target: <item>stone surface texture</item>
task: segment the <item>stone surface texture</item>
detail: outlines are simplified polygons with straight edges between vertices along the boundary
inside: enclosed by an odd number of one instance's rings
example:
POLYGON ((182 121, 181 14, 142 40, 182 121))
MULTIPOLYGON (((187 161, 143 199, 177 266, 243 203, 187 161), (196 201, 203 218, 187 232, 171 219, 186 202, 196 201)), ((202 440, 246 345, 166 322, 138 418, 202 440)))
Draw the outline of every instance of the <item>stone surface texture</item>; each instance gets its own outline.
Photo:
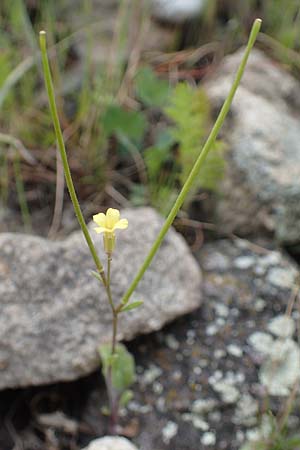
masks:
MULTIPOLYGON (((98 280, 91 275, 94 266, 82 233, 78 230, 62 241, 52 241, 28 235, 8 233, 0 234, 0 388, 34 385, 75 379, 91 372, 100 365, 96 347, 109 339, 111 331, 111 312, 103 289, 98 280)), ((118 339, 130 340, 140 333, 147 333, 159 329, 166 323, 177 317, 198 307, 201 302, 201 273, 183 238, 173 230, 170 230, 153 262, 132 297, 132 301, 143 300, 145 304, 138 309, 121 315, 118 339)), ((162 218, 151 208, 126 209, 121 214, 129 220, 129 230, 118 232, 116 249, 112 265, 112 292, 114 299, 120 299, 138 270, 163 223, 162 218)), ((90 228, 97 248, 105 261, 102 248, 102 236, 96 235, 91 224, 90 228)))
POLYGON ((138 450, 136 446, 135 446, 128 440, 122 437, 111 436, 107 436, 107 437, 100 438, 92 441, 89 445, 89 446, 82 450, 138 450))
MULTIPOLYGON (((249 58, 247 68, 235 98, 223 132, 223 138, 229 143, 227 152, 228 170, 221 191, 222 192, 218 207, 218 215, 222 230, 241 233, 245 235, 261 231, 274 233, 281 243, 294 245, 300 241, 300 143, 300 85, 298 81, 258 50, 253 50, 249 58)), ((242 56, 242 50, 224 59, 215 76, 207 85, 207 91, 215 108, 219 108, 229 91, 234 75, 242 56)))
POLYGON ((175 24, 182 23, 186 20, 190 20, 198 17, 202 10, 207 0, 151 0, 152 8, 154 16, 158 18, 175 24))

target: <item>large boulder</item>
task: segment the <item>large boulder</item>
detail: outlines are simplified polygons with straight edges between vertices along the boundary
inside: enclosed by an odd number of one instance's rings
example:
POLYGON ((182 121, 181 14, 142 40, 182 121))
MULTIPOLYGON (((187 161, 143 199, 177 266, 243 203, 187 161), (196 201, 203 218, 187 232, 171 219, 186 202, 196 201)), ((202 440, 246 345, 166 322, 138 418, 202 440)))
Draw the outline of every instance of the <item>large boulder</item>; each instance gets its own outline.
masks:
MULTIPOLYGON (((231 113, 223 132, 223 137, 228 143, 227 159, 228 163, 228 170, 221 190, 222 194, 218 206, 219 224, 225 232, 235 232, 245 235, 261 231, 274 233, 280 242, 292 245, 300 241, 300 83, 278 65, 258 50, 252 50, 243 79, 232 105, 231 113)), ((214 106, 218 108, 228 94, 236 69, 242 57, 242 50, 224 59, 215 77, 207 84, 207 90, 214 106)))
MULTIPOLYGON (((93 263, 82 234, 79 230, 60 242, 27 235, 8 233, 0 234, 0 388, 36 385, 65 380, 72 380, 91 372, 99 365, 97 346, 108 340, 111 334, 111 312, 102 286, 91 274, 93 263)), ((201 272, 182 237, 174 231, 170 230, 152 264, 132 296, 132 300, 144 300, 144 305, 138 309, 121 315, 118 338, 128 340, 139 334, 157 330, 172 319, 196 308, 201 302, 201 272)), ((138 270, 163 223, 162 219, 152 208, 126 209, 121 214, 129 220, 129 229, 118 234, 117 245, 112 265, 112 294, 116 302, 120 299, 138 270)), ((95 245, 103 256, 102 237, 94 234, 95 245)))

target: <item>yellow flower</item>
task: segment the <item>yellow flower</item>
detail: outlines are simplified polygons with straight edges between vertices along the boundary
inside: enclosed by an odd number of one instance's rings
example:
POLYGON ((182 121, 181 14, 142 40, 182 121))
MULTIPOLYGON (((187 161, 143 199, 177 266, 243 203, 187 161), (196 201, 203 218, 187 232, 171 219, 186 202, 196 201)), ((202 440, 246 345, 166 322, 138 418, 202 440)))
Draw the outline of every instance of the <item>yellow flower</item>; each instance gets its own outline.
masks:
POLYGON ((120 213, 118 209, 109 208, 106 213, 99 213, 93 216, 94 222, 99 226, 95 228, 96 233, 101 234, 99 233, 104 233, 104 248, 107 253, 111 254, 115 246, 115 229, 126 229, 128 226, 128 219, 120 219, 120 213))

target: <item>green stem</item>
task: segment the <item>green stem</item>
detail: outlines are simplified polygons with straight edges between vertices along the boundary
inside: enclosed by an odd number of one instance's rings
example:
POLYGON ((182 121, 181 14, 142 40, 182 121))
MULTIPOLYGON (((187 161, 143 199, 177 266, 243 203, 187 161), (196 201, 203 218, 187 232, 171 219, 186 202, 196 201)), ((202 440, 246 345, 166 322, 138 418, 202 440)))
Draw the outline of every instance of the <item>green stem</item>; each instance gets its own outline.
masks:
POLYGON ((69 166, 62 132, 59 121, 56 104, 51 74, 47 52, 46 37, 46 31, 41 31, 39 36, 40 38, 40 46, 42 57, 44 76, 49 102, 55 132, 58 146, 60 152, 64 170, 66 182, 70 195, 77 218, 98 271, 102 279, 104 285, 106 286, 106 279, 103 267, 95 248, 83 216, 76 193, 72 179, 69 166))
POLYGON ((250 52, 255 42, 256 38, 261 26, 261 19, 256 19, 252 27, 252 28, 244 55, 239 67, 230 91, 225 101, 213 128, 183 187, 163 226, 139 271, 122 299, 120 305, 116 308, 119 312, 123 306, 128 303, 130 298, 151 262, 176 216, 184 201, 208 154, 214 143, 228 113, 235 94, 240 82, 245 69, 250 52))
POLYGON ((111 307, 113 315, 115 312, 115 310, 112 298, 111 291, 110 279, 111 267, 111 261, 112 259, 110 254, 108 254, 107 257, 107 267, 106 286, 106 291, 109 303, 111 307))

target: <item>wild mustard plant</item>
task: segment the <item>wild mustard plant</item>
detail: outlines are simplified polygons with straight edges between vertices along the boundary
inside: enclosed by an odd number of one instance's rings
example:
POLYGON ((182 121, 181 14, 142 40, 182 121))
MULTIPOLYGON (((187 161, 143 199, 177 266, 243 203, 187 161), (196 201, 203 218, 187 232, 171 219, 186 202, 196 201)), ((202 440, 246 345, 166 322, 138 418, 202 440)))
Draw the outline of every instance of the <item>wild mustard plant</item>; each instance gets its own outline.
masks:
POLYGON ((118 319, 119 314, 141 306, 142 302, 129 303, 131 296, 153 259, 171 225, 194 183, 199 172, 202 167, 209 152, 214 145, 220 129, 230 108, 233 99, 242 77, 251 50, 254 44, 261 25, 261 19, 256 19, 253 25, 245 52, 230 90, 212 130, 188 177, 154 243, 138 272, 122 299, 117 304, 112 297, 110 283, 111 260, 115 246, 115 229, 126 229, 128 225, 126 219, 120 219, 119 211, 111 208, 105 214, 99 213, 93 217, 97 225, 95 232, 104 234, 104 247, 107 257, 107 267, 106 272, 97 253, 80 208, 73 183, 68 163, 66 151, 57 111, 54 92, 46 47, 46 31, 40 31, 40 43, 46 88, 48 93, 49 103, 58 145, 65 173, 66 182, 74 208, 76 214, 97 269, 94 274, 105 288, 112 313, 112 337, 110 345, 101 346, 100 353, 110 404, 110 415, 111 419, 110 428, 111 433, 117 433, 118 411, 119 405, 126 402, 130 397, 130 393, 127 389, 135 379, 133 358, 122 344, 117 344, 118 319))

